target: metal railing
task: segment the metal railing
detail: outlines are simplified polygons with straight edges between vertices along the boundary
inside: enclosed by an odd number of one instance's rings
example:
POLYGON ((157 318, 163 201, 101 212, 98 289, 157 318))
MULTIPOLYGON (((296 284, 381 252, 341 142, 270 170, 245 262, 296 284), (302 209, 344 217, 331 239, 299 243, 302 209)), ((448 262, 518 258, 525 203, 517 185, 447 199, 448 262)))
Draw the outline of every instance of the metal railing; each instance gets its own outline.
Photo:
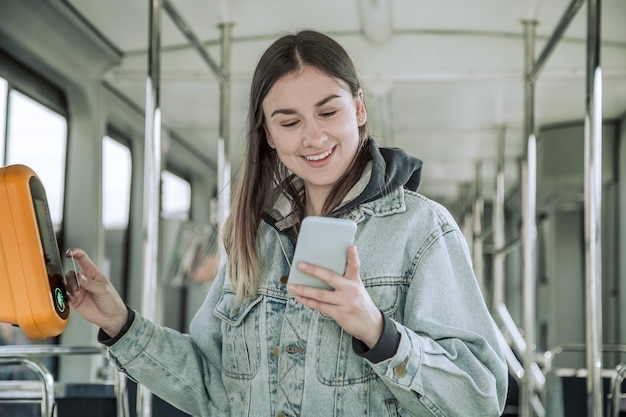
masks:
POLYGON ((622 363, 616 367, 615 372, 611 379, 610 388, 608 395, 608 402, 607 406, 608 408, 607 417, 619 417, 621 409, 623 409, 622 404, 622 400, 626 398, 626 396, 621 389, 622 383, 626 377, 626 364, 622 363))
MULTIPOLYGON (((523 21, 525 34, 524 109, 524 136, 527 140, 526 155, 522 161, 520 178, 522 194, 521 200, 522 223, 521 234, 523 269, 522 331, 509 313, 504 296, 504 261, 511 248, 517 245, 516 241, 507 243, 505 239, 504 207, 505 203, 504 170, 504 127, 499 128, 496 186, 493 208, 493 247, 485 251, 492 254, 493 290, 491 306, 494 317, 502 333, 502 342, 510 371, 521 387, 520 417, 543 416, 545 411, 540 398, 545 386, 545 374, 541 367, 541 354, 536 352, 535 319, 536 210, 537 159, 534 112, 535 108, 534 97, 536 81, 551 54, 582 5, 583 0, 572 0, 557 25, 545 47, 536 61, 534 52, 536 21, 523 21)), ((582 348, 586 354, 587 402, 590 417, 601 417, 602 411, 602 356, 601 310, 600 306, 601 288, 600 254, 601 160, 602 139, 601 134, 602 113, 601 92, 601 72, 599 62, 600 26, 600 0, 588 0, 587 23, 587 97, 585 115, 585 238, 587 243, 585 256, 586 334, 586 343, 582 348)), ((552 358, 566 347, 561 346, 559 351, 546 352, 547 364, 550 368, 552 358)), ((481 199, 479 184, 481 178, 477 180, 475 200, 481 199)), ((473 229, 474 239, 481 234, 480 230, 473 229)), ((616 377, 615 382, 619 389, 621 380, 616 377)), ((620 379, 626 373, 620 369, 620 379)))
MULTIPOLYGON (((96 347, 66 346, 28 345, 12 345, 8 346, 0 346, 0 365, 24 365, 35 373, 38 377, 42 384, 41 409, 41 413, 42 417, 54 417, 55 403, 54 387, 55 383, 52 373, 39 361, 34 358, 67 355, 102 355, 106 358, 105 349, 96 347)), ((128 417, 129 413, 128 400, 126 386, 126 377, 115 369, 114 376, 114 390, 116 401, 117 417, 128 417)), ((18 384, 23 381, 14 381, 18 384)))
POLYGON ((23 365, 34 372, 38 377, 42 383, 42 389, 41 412, 42 417, 53 417, 54 407, 54 381, 52 375, 43 364, 38 361, 24 357, 0 357, 0 365, 23 365))
MULTIPOLYGON (((622 405, 622 399, 626 398, 621 390, 621 386, 623 381, 626 376, 626 364, 622 363, 613 369, 606 368, 600 369, 599 373, 601 377, 610 378, 610 387, 606 397, 608 401, 606 402, 607 409, 605 415, 608 417, 618 417, 621 411, 626 410, 622 405)), ((559 355, 566 352, 578 352, 583 353, 587 351, 587 345, 583 344, 562 344, 556 346, 545 352, 544 357, 544 370, 546 373, 551 372, 561 377, 570 376, 584 378, 589 378, 589 372, 587 368, 581 368, 579 369, 553 366, 555 358, 559 355)), ((604 344, 602 347, 602 353, 626 353, 626 345, 622 344, 604 344)))

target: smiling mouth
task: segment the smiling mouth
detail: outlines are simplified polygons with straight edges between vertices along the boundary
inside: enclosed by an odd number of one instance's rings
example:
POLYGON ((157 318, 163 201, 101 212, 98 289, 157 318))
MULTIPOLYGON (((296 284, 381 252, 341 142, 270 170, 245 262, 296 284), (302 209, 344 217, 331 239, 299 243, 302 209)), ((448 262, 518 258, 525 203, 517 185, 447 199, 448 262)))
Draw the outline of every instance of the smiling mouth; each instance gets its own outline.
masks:
POLYGON ((318 161, 326 158, 332 154, 334 150, 334 148, 331 149, 321 154, 317 155, 309 156, 305 156, 304 158, 309 161, 318 161))

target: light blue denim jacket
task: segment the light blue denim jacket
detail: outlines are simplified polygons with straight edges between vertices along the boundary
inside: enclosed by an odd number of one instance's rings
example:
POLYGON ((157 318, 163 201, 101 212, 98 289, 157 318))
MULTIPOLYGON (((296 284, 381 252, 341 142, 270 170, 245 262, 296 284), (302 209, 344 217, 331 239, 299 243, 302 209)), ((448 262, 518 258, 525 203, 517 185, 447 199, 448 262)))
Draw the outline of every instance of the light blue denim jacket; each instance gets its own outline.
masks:
POLYGON ((373 301, 395 326, 401 337, 395 355, 378 363, 372 363, 353 351, 352 340, 331 318, 298 304, 286 291, 284 281, 294 249, 293 241, 266 222, 261 223, 259 233, 262 278, 257 297, 238 305, 228 283, 226 267, 219 272, 204 303, 192 321, 189 336, 157 326, 137 314, 129 329, 108 351, 118 367, 162 398, 194 416, 297 416, 312 417, 349 416, 394 417, 399 416, 496 417, 503 412, 507 388, 507 368, 496 337, 496 328, 487 309, 473 273, 466 242, 454 220, 444 207, 413 191, 398 187, 373 200, 360 204, 340 215, 357 223, 356 245, 361 263, 360 276, 373 301))

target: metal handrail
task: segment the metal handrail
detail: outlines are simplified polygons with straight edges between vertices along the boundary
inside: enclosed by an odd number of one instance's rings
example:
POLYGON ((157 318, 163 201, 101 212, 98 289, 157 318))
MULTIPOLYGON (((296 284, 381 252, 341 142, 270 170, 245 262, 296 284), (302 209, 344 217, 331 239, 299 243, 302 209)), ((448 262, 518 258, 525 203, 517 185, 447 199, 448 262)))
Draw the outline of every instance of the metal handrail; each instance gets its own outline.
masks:
MULTIPOLYGON (((601 369, 599 374, 611 377, 610 388, 607 395, 608 403, 607 417, 618 417, 620 412, 622 395, 621 388, 621 384, 626 377, 626 364, 623 363, 618 365, 615 369, 601 369)), ((548 372, 554 372, 558 369, 567 369, 565 368, 557 368, 553 367, 553 363, 556 356, 567 351, 574 352, 586 352, 587 346, 584 344, 562 344, 554 347, 544 353, 544 369, 548 372)), ((602 346, 602 353, 617 352, 626 353, 626 344, 606 344, 602 346)), ((588 368, 573 370, 572 375, 587 378, 589 377, 589 373, 588 368)))
MULTIPOLYGON (((567 351, 574 352, 586 352, 587 346, 584 344, 573 344, 562 344, 553 347, 544 353, 544 368, 546 373, 554 370, 553 363, 556 356, 567 351)), ((626 344, 604 344, 602 348, 602 353, 619 352, 626 353, 626 344)))
MULTIPOLYGON (((545 417, 545 409, 538 393, 544 391, 546 380, 544 374, 538 365, 534 362, 525 367, 520 362, 517 358, 514 348, 511 342, 506 339, 505 334, 500 328, 497 333, 499 343, 504 353, 505 359, 510 373, 514 378, 518 384, 523 383, 528 368, 529 375, 529 387, 533 388, 529 394, 529 404, 537 417, 545 417)), ((519 334, 519 330, 515 327, 511 319, 508 324, 514 326, 508 329, 508 335, 514 337, 515 332, 511 335, 511 330, 516 330, 519 334)), ((517 348, 522 351, 517 354, 523 357, 526 346, 523 344, 517 348)), ((501 307, 509 314, 504 305, 501 307)), ((524 343, 523 337, 521 342, 524 343)))
POLYGON ((94 354, 103 354, 107 351, 103 348, 84 346, 65 346, 29 345, 6 345, 4 346, 0 346, 0 358, 20 356, 32 357, 55 356, 69 354, 87 355, 94 354))
POLYGON ((38 361, 24 357, 14 356, 16 357, 0 357, 0 365, 11 365, 15 364, 24 365, 36 373, 42 383, 43 391, 41 406, 41 415, 44 417, 53 417, 54 403, 54 381, 52 375, 46 367, 38 361))
MULTIPOLYGON (((6 346, 0 346, 0 364, 13 364, 20 363, 25 365, 37 373, 43 383, 42 412, 42 417, 53 417, 54 406, 54 378, 48 369, 41 363, 30 358, 36 357, 40 357, 66 355, 87 355, 100 354, 106 357, 106 348, 102 347, 82 346, 61 346, 39 345, 8 345, 6 346)), ((129 410, 127 393, 126 388, 126 377, 121 373, 115 370, 114 389, 116 395, 117 409, 118 417, 125 417, 129 416, 129 410)))
POLYGON ((129 403, 127 389, 126 378, 125 374, 116 370, 115 375, 115 386, 114 391, 117 399, 116 403, 117 409, 117 417, 129 417, 129 403))
POLYGON ((622 383, 626 377, 626 364, 622 363, 615 368, 615 373, 611 379, 610 388, 608 395, 609 403, 608 402, 609 411, 607 414, 608 417, 618 417, 620 412, 622 395, 621 387, 622 383))
POLYGON ((523 336, 509 312, 505 304, 499 304, 496 309, 496 317, 506 331, 504 334, 508 335, 513 349, 520 357, 524 356, 526 349, 526 342, 523 336))

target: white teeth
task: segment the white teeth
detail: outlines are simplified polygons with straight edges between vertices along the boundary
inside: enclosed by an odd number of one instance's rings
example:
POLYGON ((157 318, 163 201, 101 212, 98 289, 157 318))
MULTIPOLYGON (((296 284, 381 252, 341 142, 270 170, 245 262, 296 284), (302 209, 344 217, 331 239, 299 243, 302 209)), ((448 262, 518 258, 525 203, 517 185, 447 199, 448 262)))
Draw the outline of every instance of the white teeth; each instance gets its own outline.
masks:
POLYGON ((327 157, 332 153, 332 149, 322 154, 314 156, 309 156, 305 157, 306 159, 311 161, 315 161, 323 159, 327 157))

